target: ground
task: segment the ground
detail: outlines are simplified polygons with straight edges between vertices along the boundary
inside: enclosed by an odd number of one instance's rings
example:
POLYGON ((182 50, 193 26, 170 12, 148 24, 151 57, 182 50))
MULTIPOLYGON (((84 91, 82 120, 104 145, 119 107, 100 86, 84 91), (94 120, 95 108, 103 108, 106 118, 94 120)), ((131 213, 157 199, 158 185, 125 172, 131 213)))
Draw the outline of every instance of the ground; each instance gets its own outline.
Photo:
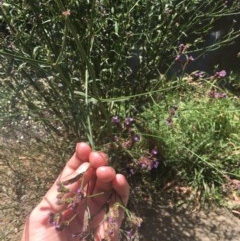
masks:
POLYGON ((240 219, 232 214, 229 210, 217 207, 209 207, 205 209, 191 212, 187 209, 178 210, 173 208, 164 208, 160 206, 150 207, 151 206, 142 208, 139 213, 144 221, 140 230, 142 236, 140 240, 147 241, 240 241, 240 219))
MULTIPOLYGON (((26 153, 29 153, 29 147, 20 143, 16 143, 11 146, 6 140, 1 142, 0 163, 0 237, 0 241, 13 241, 20 240, 22 229, 22 224, 31 210, 41 198, 45 191, 51 184, 62 167, 53 165, 52 159, 56 153, 49 144, 48 149, 44 143, 44 148, 31 149, 34 157, 27 156, 26 153), (49 166, 55 168, 49 172, 49 166), (18 172, 13 170, 21 170, 18 172)), ((194 210, 188 207, 179 207, 172 205, 163 206, 163 200, 162 196, 157 204, 141 201, 132 207, 135 213, 144 220, 140 229, 140 236, 139 240, 144 241, 240 241, 240 217, 239 212, 232 213, 234 209, 229 209, 208 204, 208 206, 202 209, 198 208, 194 210)), ((69 158, 62 155, 65 161, 69 158)), ((235 200, 238 204, 240 200, 235 200)), ((183 190, 189 190, 188 188, 183 190)))

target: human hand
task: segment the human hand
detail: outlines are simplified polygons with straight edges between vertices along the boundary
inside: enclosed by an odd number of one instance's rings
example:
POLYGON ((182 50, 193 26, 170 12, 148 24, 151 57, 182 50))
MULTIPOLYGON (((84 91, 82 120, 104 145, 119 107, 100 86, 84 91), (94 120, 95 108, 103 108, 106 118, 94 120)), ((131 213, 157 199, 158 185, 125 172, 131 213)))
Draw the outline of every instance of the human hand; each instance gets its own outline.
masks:
POLYGON ((64 168, 62 172, 40 203, 31 213, 26 222, 22 239, 22 241, 58 241, 87 240, 102 241, 109 240, 114 241, 118 239, 119 230, 124 216, 123 208, 127 205, 129 194, 129 186, 124 176, 116 173, 112 167, 108 166, 108 159, 106 153, 92 151, 89 145, 85 143, 78 143, 76 147, 76 151, 64 168))

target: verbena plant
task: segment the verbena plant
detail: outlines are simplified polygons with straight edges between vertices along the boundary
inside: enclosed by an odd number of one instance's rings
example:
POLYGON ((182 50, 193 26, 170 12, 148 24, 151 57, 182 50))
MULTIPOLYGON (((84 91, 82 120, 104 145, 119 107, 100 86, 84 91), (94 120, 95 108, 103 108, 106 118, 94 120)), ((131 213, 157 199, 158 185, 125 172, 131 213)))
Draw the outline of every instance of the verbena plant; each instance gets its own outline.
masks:
MULTIPOLYGON (((161 162, 162 168, 171 170, 176 174, 176 178, 183 181, 189 185, 198 188, 208 189, 212 187, 220 187, 227 179, 227 177, 234 178, 239 178, 240 174, 237 166, 239 166, 239 109, 239 99, 218 89, 213 83, 213 79, 204 83, 188 83, 182 88, 178 89, 178 94, 174 91, 167 94, 162 102, 154 101, 153 105, 144 111, 141 116, 145 122, 143 137, 147 142, 154 143, 162 152, 161 162)), ((185 81, 190 80, 185 77, 185 81)))
MULTIPOLYGON (((23 101, 29 110, 29 114, 36 120, 41 120, 48 129, 71 139, 88 139, 94 146, 94 140, 100 143, 105 142, 104 137, 111 135, 111 115, 119 111, 119 107, 128 113, 132 106, 138 107, 146 100, 145 93, 161 87, 158 80, 159 74, 167 70, 175 57, 176 46, 185 39, 197 48, 201 48, 205 37, 218 19, 236 12, 237 7, 235 1, 231 7, 225 7, 220 0, 206 2, 189 0, 185 1, 152 1, 140 0, 136 1, 128 0, 123 2, 117 1, 76 1, 52 0, 35 2, 6 0, 2 3, 0 8, 2 21, 6 24, 8 31, 7 36, 2 42, 1 58, 2 68, 5 73, 6 82, 14 90, 16 99, 23 101), (157 79, 152 85, 150 79, 157 79), (121 98, 126 96, 131 96, 131 98, 121 98)), ((222 43, 232 40, 237 34, 229 28, 230 34, 225 36, 222 43)), ((221 43, 217 43, 218 48, 221 43)))
MULTIPOLYGON (((164 190, 164 186, 174 181, 176 185, 190 186, 206 198, 217 198, 217 196, 212 196, 213 193, 223 194, 223 183, 227 183, 231 180, 240 178, 239 167, 239 98, 233 95, 226 89, 220 89, 218 85, 224 78, 227 83, 232 77, 212 77, 200 79, 195 79, 195 75, 183 77, 181 84, 177 84, 173 82, 165 84, 164 88, 158 93, 152 93, 151 97, 152 101, 150 105, 143 108, 143 111, 134 118, 126 118, 121 114, 113 118, 113 122, 115 138, 114 144, 110 148, 110 156, 114 159, 118 159, 117 167, 129 177, 129 179, 142 195, 146 195, 145 188, 149 188, 153 194, 157 190, 164 190)), ((235 184, 234 189, 238 188, 235 184)))
MULTIPOLYGON (((165 180, 177 178, 183 182, 202 189, 214 185, 220 187, 226 175, 229 178, 239 177, 237 155, 239 151, 237 121, 239 117, 237 109, 238 101, 231 97, 224 99, 216 99, 217 93, 212 93, 213 98, 204 94, 211 91, 214 84, 196 88, 188 84, 183 74, 180 78, 169 80, 165 77, 171 70, 179 50, 178 46, 183 42, 189 46, 189 52, 185 52, 187 57, 193 50, 200 55, 204 53, 204 42, 210 30, 223 18, 237 13, 240 2, 234 1, 227 7, 220 1, 210 1, 206 2, 193 0, 153 1, 142 0, 134 1, 70 1, 56 0, 24 1, 5 0, 0 7, 2 26, 6 26, 1 44, 1 77, 4 81, 3 86, 12 98, 7 97, 11 104, 4 102, 5 110, 4 115, 17 122, 31 119, 42 123, 49 134, 41 136, 40 140, 48 138, 51 133, 69 141, 88 140, 93 147, 104 149, 109 153, 111 165, 128 176, 131 184, 143 190, 147 187, 155 192, 163 185, 165 180)), ((208 47, 208 51, 213 50, 229 43, 239 35, 234 25, 229 27, 229 32, 221 40, 208 47)))
MULTIPOLYGON (((222 1, 172 0, 105 1, 101 0, 75 1, 53 0, 26 1, 4 0, 0 6, 3 38, 1 40, 1 75, 4 99, 1 103, 3 107, 1 115, 9 122, 32 120, 41 122, 47 131, 70 141, 88 140, 93 147, 104 148, 109 153, 111 165, 127 175, 131 183, 135 184, 135 193, 141 185, 146 194, 146 187, 155 191, 165 178, 175 178, 200 189, 216 185, 220 187, 226 176, 230 178, 239 177, 238 166, 239 142, 237 125, 239 119, 237 99, 232 97, 217 99, 218 88, 211 82, 202 88, 189 84, 183 76, 171 82, 163 76, 171 71, 179 46, 183 42, 190 46, 186 55, 194 51, 200 55, 205 51, 204 41, 209 32, 220 20, 232 15, 237 16, 239 5, 238 1, 224 1, 228 6, 224 5, 222 1)), ((212 45, 207 47, 208 52, 229 43, 239 36, 235 25, 230 25, 228 34, 212 45)), ((22 167, 13 159, 17 168, 12 169, 13 173, 22 167)), ((225 80, 235 83, 235 78, 225 80)), ((22 129, 28 132, 25 123, 22 129)), ((48 134, 39 139, 49 138, 48 134)), ((46 181, 42 176, 41 183, 46 181)), ((32 174, 31 181, 36 177, 32 174)))

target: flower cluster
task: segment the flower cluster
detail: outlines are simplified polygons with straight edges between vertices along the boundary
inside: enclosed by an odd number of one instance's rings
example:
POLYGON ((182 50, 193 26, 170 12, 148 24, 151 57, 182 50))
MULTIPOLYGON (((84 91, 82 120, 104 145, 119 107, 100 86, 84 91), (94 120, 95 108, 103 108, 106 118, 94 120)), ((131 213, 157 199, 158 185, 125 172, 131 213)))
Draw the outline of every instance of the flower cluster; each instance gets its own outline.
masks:
POLYGON ((106 241, 115 240, 118 234, 119 230, 119 216, 126 212, 127 214, 127 221, 131 228, 131 232, 134 237, 137 231, 137 226, 140 226, 141 219, 132 215, 130 211, 121 203, 116 200, 119 200, 118 194, 114 191, 110 192, 108 197, 105 203, 100 207, 98 212, 93 215, 90 211, 88 204, 90 198, 97 198, 107 193, 102 192, 93 194, 88 193, 89 187, 89 182, 85 183, 85 172, 78 174, 72 178, 57 184, 58 186, 57 205, 63 205, 63 210, 55 213, 49 213, 49 223, 54 227, 57 232, 61 232, 63 230, 73 221, 79 220, 79 225, 83 227, 80 232, 72 233, 72 240, 87 240, 89 241, 94 240, 94 232, 97 230, 92 228, 92 223, 95 217, 101 213, 105 212, 102 220, 98 225, 104 224, 105 228, 105 237, 101 240, 106 241), (68 186, 79 181, 79 188, 74 192, 69 190, 68 186), (138 220, 138 224, 136 224, 136 220, 138 220))
POLYGON ((220 99, 228 97, 227 96, 227 94, 225 93, 221 93, 214 90, 211 90, 208 94, 209 97, 211 98, 220 99))
MULTIPOLYGON (((126 117, 122 122, 118 116, 112 116, 112 122, 117 130, 119 134, 114 136, 114 142, 116 147, 123 151, 129 152, 129 148, 134 151, 131 153, 136 153, 137 157, 130 155, 127 162, 125 166, 126 174, 130 177, 140 171, 150 171, 153 169, 157 169, 159 165, 159 161, 158 159, 159 153, 156 147, 149 151, 143 150, 138 150, 138 146, 134 145, 140 141, 140 135, 136 131, 139 123, 136 123, 135 119, 131 117, 126 117)), ((125 161, 127 159, 124 157, 125 161)))
POLYGON ((169 115, 166 119, 166 124, 170 127, 174 126, 173 125, 173 118, 176 114, 176 112, 178 108, 177 104, 176 106, 175 104, 169 112, 169 115))
POLYGON ((191 76, 192 76, 194 80, 199 79, 201 79, 205 77, 206 75, 206 73, 202 71, 196 71, 192 73, 191 76))
POLYGON ((176 56, 175 58, 175 62, 179 63, 184 69, 187 65, 195 60, 193 57, 194 56, 189 56, 186 52, 186 51, 188 47, 188 46, 184 44, 180 44, 178 47, 178 51, 176 56))
POLYGON ((150 170, 154 169, 158 168, 159 164, 159 161, 157 157, 158 155, 158 151, 156 147, 154 147, 149 154, 144 155, 140 157, 138 161, 139 161, 139 164, 142 169, 147 169, 145 170, 152 171, 150 170))
MULTIPOLYGON (((87 206, 87 199, 98 196, 103 194, 102 192, 97 194, 92 195, 88 195, 83 192, 84 174, 85 173, 81 173, 70 179, 63 182, 59 182, 58 185, 57 205, 64 205, 67 207, 63 211, 49 214, 49 223, 54 226, 56 231, 60 232, 70 224, 74 220, 78 217, 79 213, 78 208, 79 204, 85 201, 87 206), (78 189, 73 193, 71 191, 71 197, 69 197, 69 188, 66 186, 78 181, 81 183, 78 189)), ((89 241, 92 235, 90 228, 90 214, 87 208, 84 212, 83 228, 81 232, 72 234, 72 238, 80 240, 87 239, 89 241)))
POLYGON ((107 228, 105 230, 105 235, 104 241, 110 241, 114 239, 115 238, 118 227, 119 223, 118 224, 118 219, 120 214, 121 208, 122 207, 120 203, 117 202, 109 209, 107 214, 106 215, 105 219, 107 222, 107 228))
POLYGON ((182 54, 186 52, 187 48, 188 47, 184 44, 180 44, 178 47, 179 51, 179 54, 182 54))
MULTIPOLYGON (((121 214, 121 212, 126 211, 126 209, 121 203, 117 202, 108 210, 108 211, 103 221, 106 222, 106 227, 104 235, 104 239, 101 240, 104 241, 108 241, 115 240, 118 232, 119 222, 119 217, 121 214)), ((125 240, 130 240, 132 241, 137 239, 138 241, 138 229, 140 228, 142 221, 142 219, 131 212, 128 212, 124 223, 124 230, 121 230, 120 237, 122 241, 123 236, 127 239, 125 240)))
POLYGON ((128 217, 126 221, 127 227, 127 231, 126 231, 123 233, 126 239, 126 240, 131 241, 136 239, 139 240, 139 237, 137 237, 138 232, 137 232, 139 228, 140 228, 143 221, 142 219, 138 217, 133 213, 131 213, 128 217))
POLYGON ((222 78, 226 77, 227 74, 225 70, 221 70, 221 71, 215 73, 214 77, 218 79, 222 79, 222 78))
POLYGON ((136 133, 134 126, 135 124, 135 119, 131 117, 126 117, 124 121, 122 122, 119 117, 120 116, 113 116, 112 118, 112 122, 117 129, 120 134, 120 136, 116 135, 114 137, 114 141, 118 143, 121 143, 122 146, 127 149, 131 149, 134 145, 136 143, 140 141, 140 135, 136 133))
POLYGON ((147 152, 143 154, 138 158, 132 159, 132 163, 131 161, 127 166, 127 173, 129 177, 133 176, 135 174, 139 171, 148 171, 148 172, 159 167, 159 153, 157 147, 155 147, 149 152, 147 152))

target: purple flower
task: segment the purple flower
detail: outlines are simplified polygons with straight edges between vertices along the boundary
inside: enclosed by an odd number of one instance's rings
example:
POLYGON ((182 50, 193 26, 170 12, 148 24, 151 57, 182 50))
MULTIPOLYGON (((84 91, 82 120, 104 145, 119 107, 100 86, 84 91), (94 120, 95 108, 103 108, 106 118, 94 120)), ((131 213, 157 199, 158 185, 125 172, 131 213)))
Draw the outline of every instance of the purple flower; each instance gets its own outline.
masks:
POLYGON ((205 73, 201 71, 197 71, 192 74, 192 75, 195 79, 202 78, 205 76, 205 73))
POLYGON ((107 219, 109 223, 116 223, 116 219, 113 217, 109 216, 107 219))
POLYGON ((144 163, 140 163, 141 168, 144 169, 148 166, 144 163))
POLYGON ((142 156, 141 158, 140 156, 139 162, 140 166, 142 169, 146 169, 150 171, 154 168, 157 168, 159 165, 159 163, 157 159, 150 157, 146 156, 142 156))
POLYGON ((126 231, 126 233, 129 239, 132 240, 133 240, 134 236, 133 232, 131 231, 133 230, 128 230, 130 231, 126 231))
POLYGON ((224 98, 228 97, 227 96, 227 94, 225 93, 217 93, 216 91, 215 96, 215 98, 219 99, 224 98))
POLYGON ((179 48, 179 53, 184 53, 186 49, 186 44, 185 46, 182 42, 182 44, 180 44, 178 48, 179 48))
POLYGON ((177 62, 180 62, 181 55, 178 54, 175 58, 176 63, 177 62))
POLYGON ((135 172, 133 168, 128 168, 127 171, 128 175, 131 176, 135 174, 135 172))
POLYGON ((128 118, 125 118, 124 124, 126 127, 130 127, 135 121, 135 119, 131 117, 126 117, 128 118))
POLYGON ((78 188, 76 191, 76 193, 82 193, 82 188, 78 188))
POLYGON ((215 77, 218 78, 224 78, 226 75, 227 74, 225 70, 221 70, 221 71, 215 73, 215 77))
POLYGON ((151 150, 151 154, 154 156, 156 156, 158 153, 157 147, 155 147, 151 150))
POLYGON ((63 223, 59 223, 61 224, 56 224, 55 226, 55 230, 58 231, 62 231, 64 228, 65 227, 63 223))
POLYGON ((126 170, 128 175, 131 176, 135 174, 135 171, 132 165, 130 164, 129 166, 128 164, 126 170))
POLYGON ((115 142, 119 142, 119 137, 116 135, 114 135, 114 140, 115 142))
POLYGON ((84 193, 83 193, 81 188, 78 188, 76 192, 76 196, 75 196, 77 201, 80 201, 85 197, 84 193))
POLYGON ((135 142, 139 142, 140 140, 140 135, 136 134, 133 136, 133 141, 135 142))
POLYGON ((140 167, 143 169, 148 168, 150 165, 151 167, 151 161, 152 163, 151 159, 146 156, 141 156, 139 160, 140 167))
POLYGON ((112 119, 112 123, 117 124, 121 123, 120 122, 119 116, 113 116, 112 119))
POLYGON ((225 93, 220 93, 213 90, 211 90, 208 94, 209 97, 212 98, 220 99, 228 97, 227 96, 227 94, 225 93))
POLYGON ((188 59, 188 63, 193 62, 195 59, 194 60, 193 56, 189 56, 188 59))
POLYGON ((153 163, 152 167, 156 169, 158 168, 159 164, 160 163, 156 160, 154 160, 153 163))
POLYGON ((49 213, 49 223, 54 225, 55 222, 54 217, 54 213, 49 213))

